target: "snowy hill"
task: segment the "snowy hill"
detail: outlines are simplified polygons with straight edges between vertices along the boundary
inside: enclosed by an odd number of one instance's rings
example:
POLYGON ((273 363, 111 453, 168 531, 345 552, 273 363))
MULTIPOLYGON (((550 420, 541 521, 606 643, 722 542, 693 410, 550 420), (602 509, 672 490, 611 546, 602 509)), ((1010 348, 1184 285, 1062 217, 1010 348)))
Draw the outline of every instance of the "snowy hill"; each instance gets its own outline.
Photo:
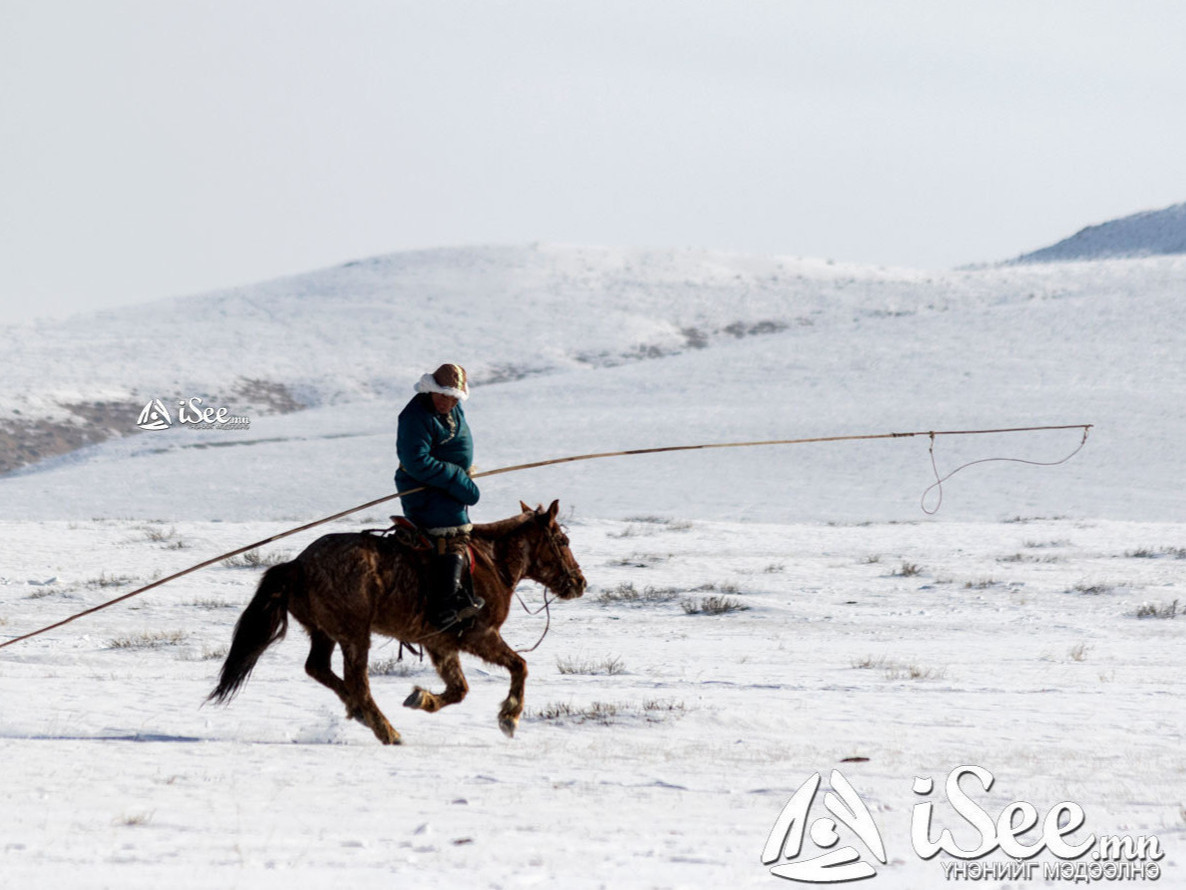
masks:
MULTIPOLYGON (((874 871, 873 890, 950 886, 948 868, 1003 871, 1013 887, 1047 886, 1049 869, 1119 865, 1040 852, 1044 832, 1157 840, 1156 866, 1166 887, 1186 882, 1181 684, 1186 414, 1186 256, 1024 265, 940 273, 715 253, 537 246, 402 253, 280 281, 0 332, 0 445, 20 467, 0 476, 0 642, 78 613, 202 560, 211 567, 0 651, 0 747, 8 783, 0 814, 0 885, 95 887, 768 887, 778 882, 759 854, 786 802, 817 773, 824 777, 799 860, 824 855, 841 837, 874 871), (590 590, 546 615, 513 609, 503 634, 513 648, 532 647, 524 719, 513 741, 496 728, 507 675, 466 657, 470 697, 436 715, 398 707, 414 683, 440 689, 434 670, 380 637, 372 643, 370 688, 406 744, 385 749, 303 670, 308 644, 297 627, 266 653, 231 708, 201 707, 262 568, 218 560, 226 551, 393 491, 395 417, 417 377, 445 359, 468 365, 476 384, 467 406, 480 470, 569 454, 707 442, 1092 422, 1087 447, 1063 466, 974 465, 948 482, 938 517, 923 515, 919 496, 934 477, 926 437, 618 458, 484 478, 475 520, 492 520, 558 497, 590 590), (971 850, 977 831, 948 806, 945 777, 968 763, 993 772, 996 786, 962 789, 1012 836, 1020 800, 1040 817, 1016 838, 1035 858, 999 849, 968 862, 913 849, 909 814, 922 802, 915 777, 934 778, 935 826, 971 850), (846 818, 823 819, 835 769, 851 784, 885 843, 883 862, 846 818), (178 421, 178 405, 196 397, 250 424, 204 429, 178 421), (143 432, 137 416, 152 398, 171 414, 171 425, 143 432), (1082 829, 1057 818, 1069 800, 1085 810, 1082 829)), ((936 439, 939 472, 992 456, 1056 462, 1081 442, 1073 431, 936 439)), ((266 546, 262 563, 285 561, 322 533, 385 525, 386 504, 266 546)), ((535 609, 542 592, 525 583, 519 593, 535 609)))
POLYGON ((1186 253, 1186 203, 1180 203, 1161 210, 1147 211, 1085 228, 1073 235, 1051 246, 1018 257, 1014 263, 1031 263, 1180 254, 1186 253))

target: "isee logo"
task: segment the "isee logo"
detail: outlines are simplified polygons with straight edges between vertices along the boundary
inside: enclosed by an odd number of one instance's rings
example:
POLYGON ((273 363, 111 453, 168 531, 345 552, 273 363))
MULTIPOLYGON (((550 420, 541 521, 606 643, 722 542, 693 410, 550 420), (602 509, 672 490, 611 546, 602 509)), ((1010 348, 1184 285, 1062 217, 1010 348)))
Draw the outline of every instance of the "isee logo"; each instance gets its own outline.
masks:
MULTIPOLYGON (((200 396, 187 399, 178 400, 177 422, 184 425, 188 424, 205 429, 247 429, 250 425, 250 418, 231 416, 228 408, 222 407, 216 408, 203 405, 200 396)), ((136 424, 141 430, 156 431, 168 429, 173 426, 173 418, 162 400, 154 398, 147 403, 141 411, 136 424)))
POLYGON ((769 866, 772 874, 789 880, 812 883, 836 883, 870 878, 876 874, 876 868, 862 860, 860 851, 849 845, 832 850, 839 842, 838 823, 851 829, 881 864, 887 863, 885 849, 880 834, 867 808, 848 780, 837 770, 833 770, 830 779, 833 791, 824 794, 823 805, 832 816, 819 818, 810 824, 810 837, 815 846, 830 852, 800 860, 804 837, 807 832, 808 814, 821 783, 821 775, 817 772, 797 790, 780 813, 763 850, 762 863, 769 866))
MULTIPOLYGON (((1023 799, 1009 803, 994 814, 972 795, 992 790, 996 778, 981 766, 966 765, 951 770, 943 786, 947 807, 958 817, 957 830, 968 846, 959 844, 952 829, 935 825, 934 780, 928 777, 915 777, 912 792, 924 800, 913 805, 910 823, 910 843, 920 860, 931 860, 942 853, 951 858, 939 862, 946 880, 1036 880, 1078 882, 1129 880, 1159 880, 1164 852, 1156 836, 1116 836, 1088 833, 1086 812, 1072 800, 1055 803, 1046 813, 1023 799), (999 851, 1006 859, 986 858, 999 851), (1053 859, 1036 861, 1043 852, 1053 859)), ((837 883, 874 877, 877 871, 852 844, 837 848, 840 825, 850 830, 883 865, 887 863, 883 841, 866 805, 840 771, 831 771, 831 791, 824 795, 823 806, 832 815, 809 821, 809 813, 821 785, 820 773, 813 775, 793 795, 779 815, 762 852, 762 861, 776 877, 806 883, 837 883), (805 836, 823 853, 803 857, 805 836)))
POLYGON ((166 407, 160 399, 152 399, 142 410, 137 421, 137 425, 140 429, 154 431, 167 429, 172 426, 172 419, 166 407))
MULTIPOLYGON (((953 858, 941 864, 947 880, 1036 880, 1040 863, 1042 879, 1087 883, 1122 880, 1158 880, 1162 874, 1159 862, 1165 855, 1156 836, 1082 835, 1088 819, 1082 806, 1069 800, 1055 803, 1045 815, 1029 801, 1019 800, 1006 804, 995 817, 966 791, 978 784, 981 790, 988 793, 996 782, 992 773, 982 767, 970 765, 956 768, 949 774, 944 788, 948 804, 973 831, 979 841, 970 848, 960 847, 950 829, 944 827, 935 838, 933 832, 934 804, 929 801, 914 805, 911 822, 911 842, 916 855, 927 861, 942 852, 953 858), (998 850, 1009 859, 1002 861, 980 861, 998 850), (1055 861, 1033 862, 1043 852, 1049 853, 1055 861)), ((928 798, 934 791, 934 781, 928 777, 914 779, 914 794, 928 798)))

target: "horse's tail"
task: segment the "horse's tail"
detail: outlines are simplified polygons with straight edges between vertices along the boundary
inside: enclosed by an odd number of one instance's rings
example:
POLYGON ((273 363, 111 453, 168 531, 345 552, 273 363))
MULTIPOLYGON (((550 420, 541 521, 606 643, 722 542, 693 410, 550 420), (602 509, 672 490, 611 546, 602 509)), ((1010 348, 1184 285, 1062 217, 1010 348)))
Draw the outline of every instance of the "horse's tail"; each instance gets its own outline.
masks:
POLYGON ((222 704, 230 701, 248 678, 258 659, 271 644, 283 638, 287 629, 289 596, 301 588, 305 582, 304 571, 300 563, 294 561, 273 566, 266 571, 253 598, 240 617, 236 625, 230 650, 222 667, 219 683, 206 700, 222 704))

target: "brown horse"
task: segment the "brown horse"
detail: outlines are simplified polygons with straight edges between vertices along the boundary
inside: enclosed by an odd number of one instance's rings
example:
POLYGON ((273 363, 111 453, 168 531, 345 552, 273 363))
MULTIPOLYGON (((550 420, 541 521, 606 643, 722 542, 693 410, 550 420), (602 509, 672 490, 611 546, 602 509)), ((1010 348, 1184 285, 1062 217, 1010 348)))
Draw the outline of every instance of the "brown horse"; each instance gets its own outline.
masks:
POLYGON ((482 613, 458 627, 441 632, 427 621, 422 582, 422 555, 395 545, 389 538, 367 533, 328 534, 311 543, 295 560, 272 567, 264 574, 255 595, 238 620, 219 683, 208 699, 221 703, 232 699, 268 646, 285 635, 289 611, 304 626, 312 642, 305 668, 309 675, 334 691, 346 705, 347 716, 367 725, 383 744, 398 744, 401 738, 372 699, 368 679, 368 654, 373 632, 423 646, 447 687, 439 694, 416 686, 403 705, 431 712, 461 701, 469 690, 458 655, 464 651, 507 669, 511 674, 510 692, 500 707, 499 726, 508 737, 513 735, 523 709, 526 662, 503 639, 498 630, 507 618, 514 590, 523 577, 540 582, 564 600, 581 596, 587 584, 569 548, 569 541, 556 520, 558 501, 546 509, 522 506, 522 513, 499 522, 474 525, 472 537, 474 591, 486 601, 482 613), (343 678, 333 672, 330 660, 336 645, 343 650, 343 678))

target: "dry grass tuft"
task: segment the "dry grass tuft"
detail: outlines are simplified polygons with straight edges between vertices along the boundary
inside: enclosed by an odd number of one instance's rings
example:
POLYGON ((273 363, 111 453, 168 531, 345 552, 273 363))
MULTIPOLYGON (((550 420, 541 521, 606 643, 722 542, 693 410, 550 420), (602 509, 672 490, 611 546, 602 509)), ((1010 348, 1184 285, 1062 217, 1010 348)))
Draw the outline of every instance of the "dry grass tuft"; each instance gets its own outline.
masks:
POLYGON ((946 678, 946 670, 939 668, 927 668, 916 664, 898 661, 884 656, 869 656, 852 662, 852 667, 856 669, 870 669, 881 670, 887 680, 938 680, 946 678))
POLYGON ((290 554, 283 551, 275 551, 265 554, 258 550, 250 550, 244 553, 224 559, 222 565, 228 568, 253 568, 270 567, 290 561, 290 554))
POLYGON ((630 719, 641 719, 649 723, 656 723, 682 716, 686 709, 683 702, 666 699, 652 699, 643 701, 640 705, 596 701, 584 706, 577 706, 570 703, 553 703, 527 713, 527 718, 547 721, 570 722, 579 724, 592 723, 608 725, 630 719))
POLYGON ((598 603, 611 605, 616 604, 639 605, 659 604, 672 602, 680 597, 681 591, 675 588, 659 588, 648 586, 641 590, 637 589, 633 582, 623 582, 616 587, 600 593, 596 599, 598 603))
POLYGON ((177 645, 184 641, 186 634, 182 631, 144 631, 138 634, 114 638, 108 641, 108 648, 117 649, 154 649, 177 645))
POLYGON ((560 674, 581 675, 607 675, 611 676, 624 673, 625 669, 622 659, 617 655, 599 660, 571 658, 558 658, 556 663, 560 674))
POLYGON ((1144 603, 1136 609, 1135 616, 1138 618, 1150 618, 1173 619, 1179 612, 1179 600, 1175 599, 1171 603, 1160 605, 1152 603, 1144 603))
POLYGON ((684 613, 690 615, 700 614, 715 615, 720 615, 733 612, 749 610, 749 606, 732 597, 715 595, 696 600, 686 600, 681 603, 684 613))

